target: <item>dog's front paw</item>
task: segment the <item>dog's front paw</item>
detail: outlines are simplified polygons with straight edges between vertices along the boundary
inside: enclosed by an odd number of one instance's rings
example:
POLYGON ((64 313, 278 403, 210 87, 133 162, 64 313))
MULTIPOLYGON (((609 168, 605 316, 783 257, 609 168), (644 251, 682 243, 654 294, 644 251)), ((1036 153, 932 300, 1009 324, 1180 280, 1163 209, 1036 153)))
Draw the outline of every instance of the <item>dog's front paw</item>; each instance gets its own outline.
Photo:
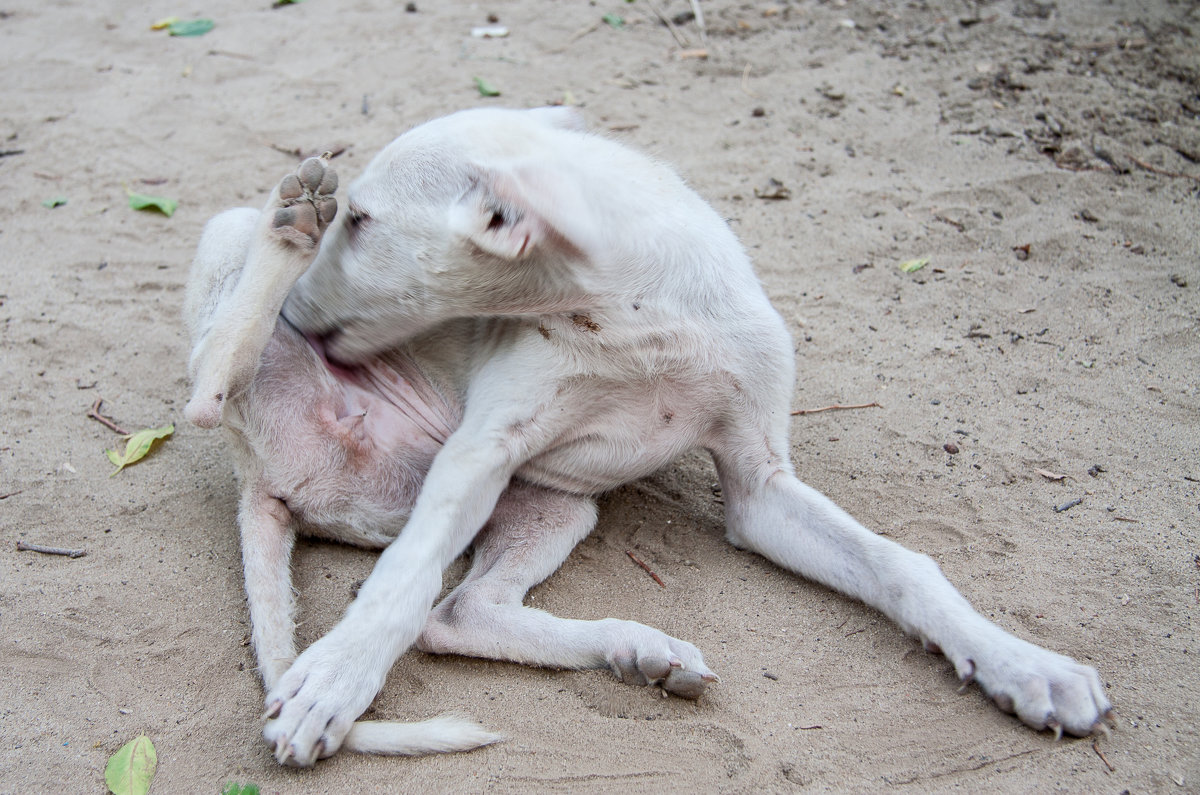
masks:
POLYGON ((337 213, 337 202, 333 195, 338 187, 338 179, 326 156, 305 159, 295 172, 283 178, 271 200, 273 206, 272 231, 279 239, 309 248, 318 244, 328 224, 332 222, 337 213))
POLYGON ((355 721, 366 709, 382 686, 386 671, 378 672, 368 650, 344 644, 332 633, 315 643, 301 655, 266 696, 264 739, 272 746, 278 763, 306 767, 336 752, 355 721))
POLYGON ((702 654, 693 644, 673 638, 660 631, 635 622, 613 620, 616 627, 606 659, 611 670, 626 684, 645 685, 659 685, 668 692, 681 697, 692 699, 699 698, 709 684, 719 679, 704 663, 702 654))
POLYGON ((1097 671, 1072 659, 1007 635, 1000 643, 990 644, 987 653, 974 656, 949 655, 964 683, 975 682, 1006 712, 1013 713, 1027 725, 1038 730, 1050 729, 1060 736, 1064 732, 1081 737, 1108 730, 1105 721, 1111 717, 1111 706, 1097 671))

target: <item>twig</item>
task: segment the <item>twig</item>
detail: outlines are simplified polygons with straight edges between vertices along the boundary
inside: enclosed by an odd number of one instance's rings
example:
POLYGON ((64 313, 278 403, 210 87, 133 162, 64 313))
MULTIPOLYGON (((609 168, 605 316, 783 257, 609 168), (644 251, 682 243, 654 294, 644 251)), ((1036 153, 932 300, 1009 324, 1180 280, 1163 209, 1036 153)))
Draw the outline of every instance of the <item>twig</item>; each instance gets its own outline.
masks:
POLYGON ((825 728, 821 725, 817 724, 816 725, 806 726, 799 726, 795 729, 802 730, 815 730, 825 728))
POLYGON ((674 24, 658 7, 656 3, 647 2, 652 11, 667 28, 680 48, 686 49, 690 44, 680 33, 674 24))
POLYGON ((80 549, 72 549, 52 547, 28 543, 18 540, 15 547, 19 551, 30 551, 44 554, 66 556, 72 558, 78 558, 85 555, 87 551, 80 549))
POLYGON ((626 553, 630 559, 647 572, 660 587, 665 588, 665 584, 658 575, 647 566, 648 565, 635 556, 632 552, 627 550, 626 553))
POLYGON ((0 501, 4 500, 17 495, 21 494, 23 490, 19 490, 11 492, 0 495, 0 501))
POLYGON ((844 637, 849 637, 853 635, 865 632, 865 628, 862 628, 855 630, 845 634, 844 637))
POLYGON ((127 436, 131 433, 117 425, 109 418, 103 415, 99 412, 103 400, 101 397, 97 397, 91 408, 87 413, 88 417, 96 420, 120 435, 127 436))
POLYGON ((10 150, 0 150, 0 157, 6 157, 19 155, 24 154, 24 149, 12 149, 10 150))
POLYGON ((747 95, 756 99, 760 96, 754 92, 749 88, 748 79, 751 69, 751 63, 747 62, 742 73, 741 90, 747 95))
POLYGON ((703 13, 698 0, 690 0, 690 4, 694 15, 695 21, 699 30, 701 42, 707 45, 707 33, 703 13))
POLYGON ((1064 512, 1074 507, 1079 505, 1083 502, 1083 498, 1077 498, 1060 505, 1054 507, 1054 511, 1059 513, 1064 512))
POLYGON ((835 404, 813 409, 801 409, 790 412, 792 416, 796 416, 823 412, 833 410, 843 410, 860 409, 872 407, 878 407, 882 408, 881 404, 874 402, 851 405, 835 404))
POLYGON ((1110 772, 1116 772, 1116 768, 1112 765, 1098 746, 1098 739, 1093 739, 1092 747, 1095 752, 1107 767, 1110 772))
POLYGON ((1154 166, 1131 155, 1127 155, 1128 159, 1136 165, 1148 171, 1162 175, 1175 178, 1185 178, 1200 182, 1200 176, 1185 173, 1168 171, 1154 166))

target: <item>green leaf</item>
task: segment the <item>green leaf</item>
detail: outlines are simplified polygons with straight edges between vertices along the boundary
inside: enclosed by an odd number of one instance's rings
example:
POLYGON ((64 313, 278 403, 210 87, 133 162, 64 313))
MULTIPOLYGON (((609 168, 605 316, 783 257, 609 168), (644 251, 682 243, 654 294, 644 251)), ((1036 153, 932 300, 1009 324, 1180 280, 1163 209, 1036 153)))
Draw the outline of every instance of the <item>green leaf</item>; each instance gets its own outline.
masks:
POLYGON ((624 26, 625 20, 620 16, 614 13, 608 13, 602 16, 602 21, 606 23, 615 29, 618 29, 624 26))
POLYGON ((67 204, 68 200, 66 197, 59 196, 46 199, 42 203, 43 206, 49 208, 53 208, 67 204))
POLYGON ((260 790, 258 786, 254 784, 249 784, 241 785, 234 782, 228 782, 221 792, 221 795, 260 795, 260 790))
POLYGON ((173 16, 158 20, 151 25, 151 30, 160 30, 168 28, 171 25, 180 22, 180 18, 173 16))
POLYGON ((191 20, 177 20, 169 23, 166 28, 170 36, 190 37, 203 35, 214 29, 215 23, 212 19, 199 18, 191 20))
POLYGON ((109 759, 105 771, 105 782, 110 792, 116 795, 146 795, 155 772, 157 761, 156 751, 150 739, 143 734, 126 744, 109 759))
POLYGON ((125 467, 142 459, 148 454, 154 442, 172 435, 174 428, 172 423, 162 427, 142 430, 128 436, 124 454, 118 453, 114 450, 105 450, 106 455, 112 463, 118 467, 110 476, 115 475, 125 467))
POLYGON ((157 210, 169 217, 174 213, 178 206, 178 200, 168 198, 151 196, 130 191, 128 194, 130 207, 136 210, 157 210))
POLYGON ((899 268, 903 273, 913 273, 925 267, 930 261, 930 257, 923 257, 921 258, 911 259, 900 263, 899 268))
POLYGON ((479 77, 474 77, 474 81, 481 96, 486 97, 493 97, 500 96, 501 92, 489 82, 483 78, 479 77))

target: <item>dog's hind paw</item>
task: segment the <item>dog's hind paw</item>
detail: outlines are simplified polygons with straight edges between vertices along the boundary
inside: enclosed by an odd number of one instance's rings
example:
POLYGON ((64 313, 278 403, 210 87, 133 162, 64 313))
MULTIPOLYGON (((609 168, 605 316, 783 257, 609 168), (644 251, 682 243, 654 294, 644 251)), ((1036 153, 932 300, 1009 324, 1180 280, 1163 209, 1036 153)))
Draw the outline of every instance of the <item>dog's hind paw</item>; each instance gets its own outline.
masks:
POLYGON ((337 202, 333 195, 338 187, 338 178, 334 169, 329 165, 327 156, 306 159, 295 172, 284 177, 273 195, 268 209, 274 208, 272 220, 272 232, 281 240, 308 248, 318 245, 327 226, 333 221, 337 211, 337 202))

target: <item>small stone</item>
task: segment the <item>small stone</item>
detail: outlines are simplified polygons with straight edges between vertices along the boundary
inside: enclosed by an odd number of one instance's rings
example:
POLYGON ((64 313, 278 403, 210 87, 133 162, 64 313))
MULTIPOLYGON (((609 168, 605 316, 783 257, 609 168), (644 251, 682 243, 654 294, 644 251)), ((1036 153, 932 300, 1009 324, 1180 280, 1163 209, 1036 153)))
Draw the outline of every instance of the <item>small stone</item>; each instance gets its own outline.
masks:
POLYGON ((1177 286, 1182 288, 1187 287, 1188 283, 1185 277, 1181 274, 1176 273, 1170 276, 1170 281, 1177 286))
POLYGON ((957 445, 952 442, 949 442, 945 444, 944 443, 943 448, 948 454, 953 455, 958 454, 960 451, 957 445))

